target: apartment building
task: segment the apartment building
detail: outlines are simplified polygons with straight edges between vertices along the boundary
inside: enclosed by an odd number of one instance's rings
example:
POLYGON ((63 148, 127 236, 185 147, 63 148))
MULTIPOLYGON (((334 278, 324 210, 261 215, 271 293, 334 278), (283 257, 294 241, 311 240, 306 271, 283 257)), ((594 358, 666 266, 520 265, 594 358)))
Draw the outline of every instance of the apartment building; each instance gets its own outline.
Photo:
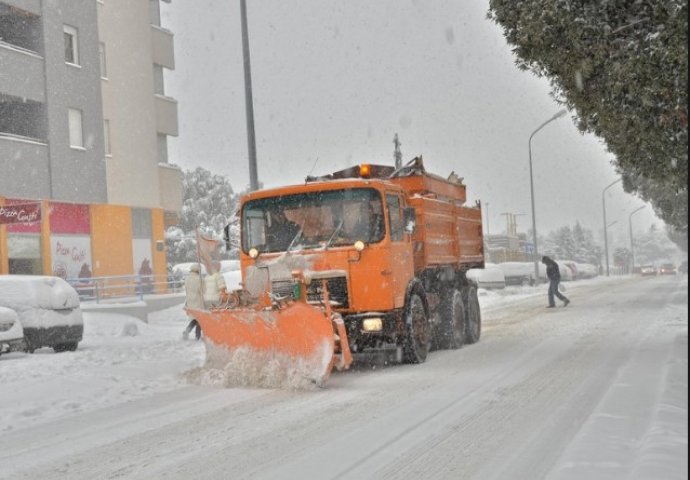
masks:
POLYGON ((174 69, 173 34, 160 25, 160 0, 71 0, 65 3, 45 0, 0 0, 0 169, 0 273, 35 274, 57 274, 71 278, 85 269, 95 276, 132 274, 147 259, 156 274, 164 274, 166 266, 163 231, 182 206, 182 176, 180 169, 167 163, 167 136, 177 134, 177 102, 165 95, 163 69, 174 69))

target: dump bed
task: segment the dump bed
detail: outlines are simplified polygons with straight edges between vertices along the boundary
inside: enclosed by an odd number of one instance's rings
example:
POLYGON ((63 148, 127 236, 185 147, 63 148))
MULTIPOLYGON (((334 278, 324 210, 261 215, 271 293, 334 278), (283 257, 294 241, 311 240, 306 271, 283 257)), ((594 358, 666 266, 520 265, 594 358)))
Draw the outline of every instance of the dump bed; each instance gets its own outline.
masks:
POLYGON ((480 206, 468 207, 464 205, 466 198, 465 186, 459 178, 446 179, 420 170, 408 176, 393 178, 388 180, 401 186, 407 194, 409 204, 416 210, 416 230, 413 238, 415 271, 418 272, 428 268, 446 265, 461 269, 484 268, 482 219, 480 206))

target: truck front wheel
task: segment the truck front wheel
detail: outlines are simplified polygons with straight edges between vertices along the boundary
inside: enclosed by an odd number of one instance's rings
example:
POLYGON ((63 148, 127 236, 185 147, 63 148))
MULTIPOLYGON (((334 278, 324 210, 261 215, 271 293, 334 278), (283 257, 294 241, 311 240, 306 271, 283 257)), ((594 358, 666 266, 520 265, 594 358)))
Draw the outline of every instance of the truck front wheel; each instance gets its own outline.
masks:
POLYGON ((430 347, 431 337, 429 324, 423 299, 419 292, 413 291, 409 296, 405 308, 405 316, 406 332, 403 344, 403 361, 406 363, 422 363, 426 360, 430 347))

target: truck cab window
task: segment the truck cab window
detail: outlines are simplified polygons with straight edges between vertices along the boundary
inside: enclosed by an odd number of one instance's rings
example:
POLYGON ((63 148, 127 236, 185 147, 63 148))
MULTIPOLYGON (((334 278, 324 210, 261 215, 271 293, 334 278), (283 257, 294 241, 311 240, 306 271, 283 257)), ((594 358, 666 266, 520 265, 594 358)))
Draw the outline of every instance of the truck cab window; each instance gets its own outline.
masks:
POLYGON ((402 241, 404 236, 404 229, 401 207, 400 197, 397 195, 387 194, 386 199, 388 210, 389 221, 391 232, 391 241, 402 241))

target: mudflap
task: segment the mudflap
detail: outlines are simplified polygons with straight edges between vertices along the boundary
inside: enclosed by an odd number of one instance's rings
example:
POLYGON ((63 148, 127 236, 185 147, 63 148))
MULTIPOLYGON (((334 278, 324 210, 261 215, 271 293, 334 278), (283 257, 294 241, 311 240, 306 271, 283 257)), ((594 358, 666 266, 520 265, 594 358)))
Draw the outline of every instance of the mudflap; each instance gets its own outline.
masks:
MULTIPOLYGON (((207 341, 226 350, 230 359, 239 352, 244 360, 251 358, 249 362, 235 367, 249 371, 265 367, 271 370, 271 375, 296 375, 305 380, 319 386, 323 385, 328 378, 334 365, 343 368, 335 354, 340 339, 334 335, 334 323, 320 310, 302 302, 292 302, 279 308, 256 309, 251 307, 227 309, 197 310, 187 309, 190 316, 198 321, 207 341)), ((267 373, 262 373, 256 376, 265 379, 267 373)), ((210 354, 207 346, 207 362, 210 354)))

